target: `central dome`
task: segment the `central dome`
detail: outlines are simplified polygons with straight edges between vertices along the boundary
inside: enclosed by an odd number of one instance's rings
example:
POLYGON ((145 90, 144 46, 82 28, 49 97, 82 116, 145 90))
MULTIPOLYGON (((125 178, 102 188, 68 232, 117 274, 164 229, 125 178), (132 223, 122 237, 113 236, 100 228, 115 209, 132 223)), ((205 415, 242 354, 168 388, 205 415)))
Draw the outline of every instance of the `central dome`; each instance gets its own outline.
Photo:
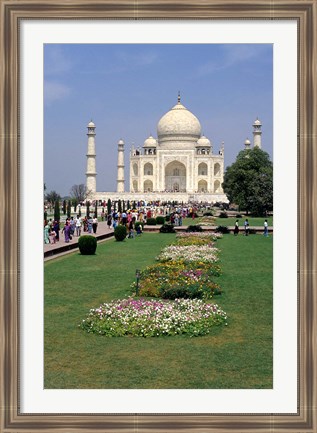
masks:
POLYGON ((201 126, 199 121, 195 115, 190 112, 187 108, 180 103, 180 97, 177 104, 160 119, 157 126, 157 133, 159 142, 166 141, 172 141, 176 139, 181 140, 192 141, 196 141, 200 138, 201 134, 201 126))

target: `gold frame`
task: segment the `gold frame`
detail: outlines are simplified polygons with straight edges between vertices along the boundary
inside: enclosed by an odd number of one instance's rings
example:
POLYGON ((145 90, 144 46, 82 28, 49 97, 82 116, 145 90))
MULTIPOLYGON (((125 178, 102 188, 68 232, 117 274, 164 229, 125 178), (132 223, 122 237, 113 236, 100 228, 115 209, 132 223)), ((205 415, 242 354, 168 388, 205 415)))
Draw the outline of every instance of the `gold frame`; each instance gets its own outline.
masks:
POLYGON ((313 204, 316 197, 316 181, 317 153, 316 149, 317 107, 317 0, 156 0, 42 0, 0 0, 0 160, 0 195, 2 199, 0 209, 0 277, 1 281, 0 308, 0 432, 81 432, 88 431, 145 433, 150 432, 224 433, 232 431, 255 432, 317 432, 317 376, 316 372, 317 322, 317 292, 315 258, 315 250, 317 243, 315 220, 316 210, 313 204), (298 406, 296 414, 124 414, 117 415, 77 414, 20 414, 19 409, 19 239, 18 229, 19 189, 19 47, 18 40, 20 19, 44 19, 51 18, 66 19, 187 19, 296 20, 298 24, 298 217, 298 299, 298 406))

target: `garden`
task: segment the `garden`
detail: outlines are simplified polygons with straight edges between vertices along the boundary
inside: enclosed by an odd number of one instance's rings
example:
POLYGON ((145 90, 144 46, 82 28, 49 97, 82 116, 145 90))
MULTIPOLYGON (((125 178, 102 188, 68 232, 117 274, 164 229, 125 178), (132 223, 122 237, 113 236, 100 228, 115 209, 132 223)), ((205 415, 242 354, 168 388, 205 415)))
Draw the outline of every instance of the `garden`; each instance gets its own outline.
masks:
POLYGON ((75 253, 45 263, 45 388, 124 388, 128 389, 201 388, 272 388, 272 239, 257 235, 249 237, 203 233, 168 234, 146 233, 130 241, 117 242, 113 240, 99 243, 95 255, 85 256, 75 253))

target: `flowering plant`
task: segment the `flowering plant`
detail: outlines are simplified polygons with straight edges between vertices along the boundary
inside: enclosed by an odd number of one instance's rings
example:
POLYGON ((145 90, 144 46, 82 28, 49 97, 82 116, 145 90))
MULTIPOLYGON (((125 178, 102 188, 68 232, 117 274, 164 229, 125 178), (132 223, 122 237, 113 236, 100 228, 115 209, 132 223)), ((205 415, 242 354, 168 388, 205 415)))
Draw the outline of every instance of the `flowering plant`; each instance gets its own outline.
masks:
POLYGON ((157 336, 170 336, 180 334, 186 334, 191 336, 195 336, 208 334, 213 326, 222 324, 226 324, 227 316, 225 312, 215 304, 206 303, 201 300, 196 299, 192 300, 178 299, 174 301, 168 301, 148 300, 127 298, 129 299, 118 300, 103 304, 98 308, 90 310, 87 318, 83 320, 79 326, 85 331, 113 337, 129 335, 134 336, 150 337, 157 336))
POLYGON ((161 252, 157 258, 157 260, 163 261, 174 260, 181 260, 185 262, 193 262, 193 261, 214 263, 218 261, 218 254, 219 250, 215 247, 211 247, 208 245, 189 245, 181 246, 175 245, 171 245, 164 248, 161 252))
MULTIPOLYGON (((211 277, 220 275, 221 272, 219 264, 209 264, 206 262, 192 262, 187 264, 183 261, 167 261, 155 264, 146 268, 141 272, 138 290, 139 296, 144 296, 159 297, 171 299, 180 298, 197 298, 210 299, 216 294, 222 293, 219 285, 212 281, 211 277)), ((135 295, 136 287, 136 283, 132 283, 132 289, 135 295)))

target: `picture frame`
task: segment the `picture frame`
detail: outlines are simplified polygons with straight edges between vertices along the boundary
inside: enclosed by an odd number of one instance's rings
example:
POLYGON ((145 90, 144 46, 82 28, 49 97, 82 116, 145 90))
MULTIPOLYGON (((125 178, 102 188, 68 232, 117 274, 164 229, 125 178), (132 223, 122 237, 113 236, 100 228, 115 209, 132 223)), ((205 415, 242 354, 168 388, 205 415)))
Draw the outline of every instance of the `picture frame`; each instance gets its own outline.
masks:
POLYGON ((80 0, 61 1, 9 0, 0 0, 0 17, 1 27, 0 52, 2 63, 0 71, 0 115, 1 171, 0 190, 3 200, 0 209, 2 223, 0 241, 1 248, 0 337, 1 344, 0 357, 0 431, 4 433, 23 431, 72 432, 92 431, 113 432, 200 432, 229 432, 234 430, 255 432, 266 431, 282 432, 286 431, 315 432, 317 423, 316 380, 316 313, 315 250, 316 240, 314 199, 315 195, 316 137, 317 102, 315 80, 317 59, 316 0, 277 0, 273 3, 266 0, 253 1, 247 0, 209 0, 205 2, 192 2, 181 0, 159 2, 150 0, 134 2, 123 0, 98 0, 91 2, 80 0), (19 26, 22 19, 63 19, 168 20, 172 19, 219 20, 296 20, 298 27, 298 225, 298 406, 296 414, 269 413, 265 414, 156 414, 21 414, 20 409, 20 389, 19 378, 20 354, 19 337, 20 265, 19 232, 18 228, 20 198, 19 191, 20 174, 19 61, 19 26))

